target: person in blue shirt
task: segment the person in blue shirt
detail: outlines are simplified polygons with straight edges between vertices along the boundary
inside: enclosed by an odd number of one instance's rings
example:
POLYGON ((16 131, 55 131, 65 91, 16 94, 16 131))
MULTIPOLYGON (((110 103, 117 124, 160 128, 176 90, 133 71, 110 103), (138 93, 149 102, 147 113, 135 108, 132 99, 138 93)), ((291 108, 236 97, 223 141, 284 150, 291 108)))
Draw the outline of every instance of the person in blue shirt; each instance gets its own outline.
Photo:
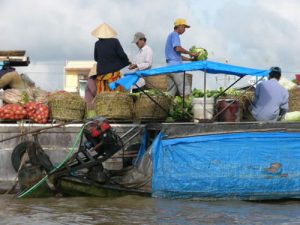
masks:
MULTIPOLYGON (((195 57, 198 57, 197 53, 192 53, 185 49, 181 45, 180 36, 184 33, 186 28, 190 28, 185 19, 179 18, 174 23, 174 31, 169 34, 166 42, 165 49, 165 53, 166 61, 168 65, 178 65, 183 63, 183 61, 193 61, 195 57), (191 57, 182 56, 182 54, 185 54, 191 57)), ((168 91, 171 95, 175 96, 176 94, 183 95, 183 88, 185 88, 185 94, 188 96, 191 92, 191 85, 187 79, 185 81, 185 87, 183 87, 183 73, 177 73, 175 74, 170 74, 168 82, 168 91)))
POLYGON ((278 67, 272 67, 269 76, 268 80, 260 82, 257 86, 255 92, 255 101, 253 105, 252 112, 253 117, 258 121, 277 121, 281 119, 288 110, 288 105, 289 95, 287 90, 279 84, 278 80, 279 81, 281 77, 281 69, 278 67))

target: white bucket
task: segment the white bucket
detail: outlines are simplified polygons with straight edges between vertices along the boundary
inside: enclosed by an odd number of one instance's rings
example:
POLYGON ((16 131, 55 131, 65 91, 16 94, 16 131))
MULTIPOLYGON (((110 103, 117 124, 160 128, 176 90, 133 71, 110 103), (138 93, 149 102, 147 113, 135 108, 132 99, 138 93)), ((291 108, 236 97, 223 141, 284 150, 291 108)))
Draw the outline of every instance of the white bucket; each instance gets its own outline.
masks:
POLYGON ((195 122, 199 122, 196 120, 203 119, 212 119, 214 114, 214 102, 215 104, 214 98, 206 98, 206 104, 205 111, 206 113, 204 115, 204 98, 194 98, 192 104, 193 102, 193 111, 195 122))

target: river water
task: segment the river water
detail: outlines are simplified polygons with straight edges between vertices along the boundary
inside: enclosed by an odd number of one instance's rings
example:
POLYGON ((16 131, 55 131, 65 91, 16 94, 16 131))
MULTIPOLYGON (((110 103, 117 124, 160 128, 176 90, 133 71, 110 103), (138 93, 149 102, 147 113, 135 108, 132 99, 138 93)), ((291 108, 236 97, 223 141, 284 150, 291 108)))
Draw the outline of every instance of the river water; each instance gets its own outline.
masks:
POLYGON ((182 225, 193 224, 300 224, 300 202, 295 201, 279 202, 271 202, 265 203, 238 201, 202 201, 180 200, 168 200, 134 196, 129 196, 114 198, 97 198, 93 197, 25 199, 20 200, 13 197, 2 195, 0 198, 0 224, 11 225, 43 225, 62 224, 66 225, 111 224, 178 224, 182 225))

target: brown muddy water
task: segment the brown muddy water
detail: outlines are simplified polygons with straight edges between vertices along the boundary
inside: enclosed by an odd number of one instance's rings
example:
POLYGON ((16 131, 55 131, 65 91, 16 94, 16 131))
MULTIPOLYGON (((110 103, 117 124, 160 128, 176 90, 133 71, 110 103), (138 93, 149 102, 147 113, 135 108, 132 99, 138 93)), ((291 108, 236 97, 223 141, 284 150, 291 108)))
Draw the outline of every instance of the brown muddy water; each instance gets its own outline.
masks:
POLYGON ((180 200, 168 200, 134 196, 130 196, 114 198, 97 198, 93 197, 25 199, 20 200, 10 196, 0 195, 0 224, 11 225, 50 225, 54 224, 75 225, 102 224, 176 224, 184 225, 191 224, 300 224, 300 201, 273 202, 264 203, 237 201, 202 201, 180 200))

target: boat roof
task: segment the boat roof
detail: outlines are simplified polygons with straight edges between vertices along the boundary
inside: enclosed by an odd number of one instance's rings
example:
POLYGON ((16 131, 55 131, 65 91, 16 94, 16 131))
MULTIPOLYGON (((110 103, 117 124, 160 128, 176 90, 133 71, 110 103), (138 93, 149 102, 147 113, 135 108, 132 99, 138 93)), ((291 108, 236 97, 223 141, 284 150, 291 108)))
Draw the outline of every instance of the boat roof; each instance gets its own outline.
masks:
POLYGON ((270 70, 268 69, 266 70, 243 67, 227 64, 216 62, 206 60, 204 61, 200 61, 188 63, 178 64, 180 65, 167 66, 153 69, 137 71, 133 73, 129 73, 125 74, 122 78, 110 84, 110 88, 114 90, 119 86, 123 86, 124 88, 128 90, 137 82, 140 77, 154 76, 158 75, 174 73, 180 73, 188 71, 202 71, 211 74, 218 74, 233 75, 243 77, 247 75, 260 77, 269 75, 270 70))

